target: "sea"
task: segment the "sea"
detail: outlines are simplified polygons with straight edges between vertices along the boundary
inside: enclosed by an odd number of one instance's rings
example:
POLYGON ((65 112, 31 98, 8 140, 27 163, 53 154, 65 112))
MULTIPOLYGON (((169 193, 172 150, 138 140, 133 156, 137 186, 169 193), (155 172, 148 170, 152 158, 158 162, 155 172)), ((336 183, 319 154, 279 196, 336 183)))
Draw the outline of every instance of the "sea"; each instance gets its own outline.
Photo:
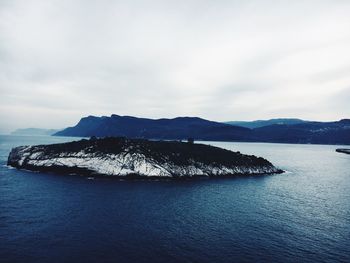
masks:
POLYGON ((0 262, 210 262, 350 262, 350 155, 334 152, 341 146, 222 142, 200 142, 263 157, 287 172, 282 174, 246 177, 186 180, 182 181, 164 181, 97 179, 75 176, 33 172, 13 169, 6 165, 8 155, 11 148, 20 145, 49 144, 75 140, 79 138, 45 136, 0 136, 0 262))

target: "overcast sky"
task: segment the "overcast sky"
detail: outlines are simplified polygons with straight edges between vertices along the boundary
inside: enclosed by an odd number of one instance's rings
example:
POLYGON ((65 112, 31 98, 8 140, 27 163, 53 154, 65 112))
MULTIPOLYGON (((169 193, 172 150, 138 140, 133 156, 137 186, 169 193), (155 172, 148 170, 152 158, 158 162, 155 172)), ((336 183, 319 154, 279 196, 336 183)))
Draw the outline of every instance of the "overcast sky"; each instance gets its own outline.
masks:
POLYGON ((237 1, 187 0, 161 1, 63 0, 42 0, 34 1, 0 0, 0 132, 7 132, 16 128, 33 127, 61 128, 74 125, 82 116, 119 114, 154 118, 184 116, 198 116, 217 121, 263 119, 279 117, 294 117, 316 120, 330 120, 350 117, 350 1, 310 1, 237 1))

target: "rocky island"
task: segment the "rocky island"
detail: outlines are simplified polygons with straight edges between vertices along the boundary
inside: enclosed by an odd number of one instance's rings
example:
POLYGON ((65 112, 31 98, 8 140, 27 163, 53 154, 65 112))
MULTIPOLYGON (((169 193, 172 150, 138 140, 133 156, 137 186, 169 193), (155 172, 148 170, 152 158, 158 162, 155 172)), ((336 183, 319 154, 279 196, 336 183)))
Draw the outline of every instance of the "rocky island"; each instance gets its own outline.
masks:
POLYGON ((340 149, 336 149, 336 152, 348 154, 350 154, 350 149, 338 148, 340 149))
POLYGON ((246 155, 212 146, 188 142, 166 141, 152 141, 141 139, 132 139, 113 137, 99 139, 93 138, 89 140, 85 139, 73 142, 47 145, 27 146, 22 146, 11 149, 8 159, 8 165, 21 169, 68 174, 77 174, 87 176, 105 176, 129 178, 174 178, 203 177, 270 174, 282 172, 265 159, 251 155, 246 155))

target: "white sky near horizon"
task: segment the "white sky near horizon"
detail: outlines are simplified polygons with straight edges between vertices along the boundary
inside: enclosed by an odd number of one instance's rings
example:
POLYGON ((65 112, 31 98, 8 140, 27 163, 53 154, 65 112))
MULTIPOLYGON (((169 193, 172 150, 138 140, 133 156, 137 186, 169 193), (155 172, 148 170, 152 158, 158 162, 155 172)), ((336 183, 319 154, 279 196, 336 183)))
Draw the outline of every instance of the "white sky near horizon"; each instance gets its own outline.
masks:
POLYGON ((44 128, 62 128, 74 125, 82 116, 115 114, 154 118, 185 116, 195 116, 218 121, 263 119, 287 117, 326 121, 350 118, 350 1, 342 0, 272 1, 239 1, 179 0, 175 1, 49 0, 0 0, 0 133, 8 132, 17 128, 35 127, 44 128))

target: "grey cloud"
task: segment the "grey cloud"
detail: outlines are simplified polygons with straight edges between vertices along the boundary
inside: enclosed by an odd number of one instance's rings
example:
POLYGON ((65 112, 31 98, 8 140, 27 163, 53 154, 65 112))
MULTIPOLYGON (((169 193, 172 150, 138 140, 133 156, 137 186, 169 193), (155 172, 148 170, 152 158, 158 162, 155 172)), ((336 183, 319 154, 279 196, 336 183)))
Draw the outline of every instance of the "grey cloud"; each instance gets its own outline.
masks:
POLYGON ((335 93, 346 93, 350 84, 348 76, 350 49, 350 3, 346 1, 212 1, 108 1, 57 0, 39 1, 12 0, 0 2, 0 93, 0 132, 6 132, 19 127, 33 126, 59 128, 74 124, 80 117, 92 114, 96 115, 123 114, 157 118, 190 115, 219 120, 267 118, 276 117, 296 117, 321 120, 343 118, 349 112, 345 103, 339 103, 340 106, 330 109, 329 100, 342 100, 345 95, 335 98, 335 93))

